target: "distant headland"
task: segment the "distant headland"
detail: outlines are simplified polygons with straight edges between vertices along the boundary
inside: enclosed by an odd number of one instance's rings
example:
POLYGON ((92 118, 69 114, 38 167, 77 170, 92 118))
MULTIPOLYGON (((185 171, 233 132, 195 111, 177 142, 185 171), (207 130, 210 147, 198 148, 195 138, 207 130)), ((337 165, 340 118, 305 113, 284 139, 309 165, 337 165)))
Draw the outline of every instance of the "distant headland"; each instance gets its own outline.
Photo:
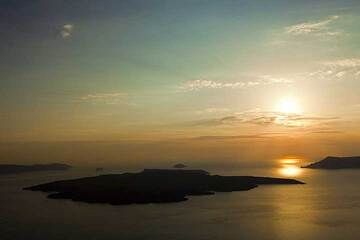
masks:
POLYGON ((29 172, 40 171, 62 171, 67 170, 71 168, 71 166, 64 164, 57 163, 53 163, 51 164, 42 164, 26 165, 22 165, 4 164, 0 164, 0 175, 3 174, 13 174, 29 172))
POLYGON ((303 166, 303 168, 320 169, 356 169, 360 168, 360 156, 345 157, 341 157, 329 156, 322 160, 308 165, 307 166, 303 166))
POLYGON ((59 199, 68 199, 90 203, 106 203, 115 205, 126 204, 164 203, 173 202, 178 202, 187 200, 187 196, 196 195, 209 195, 218 192, 245 191, 255 188, 259 185, 268 184, 302 184, 304 183, 293 179, 245 176, 229 176, 211 175, 207 172, 203 170, 155 169, 146 169, 137 173, 130 173, 103 175, 98 176, 52 182, 25 188, 27 190, 49 192, 48 198, 59 199))

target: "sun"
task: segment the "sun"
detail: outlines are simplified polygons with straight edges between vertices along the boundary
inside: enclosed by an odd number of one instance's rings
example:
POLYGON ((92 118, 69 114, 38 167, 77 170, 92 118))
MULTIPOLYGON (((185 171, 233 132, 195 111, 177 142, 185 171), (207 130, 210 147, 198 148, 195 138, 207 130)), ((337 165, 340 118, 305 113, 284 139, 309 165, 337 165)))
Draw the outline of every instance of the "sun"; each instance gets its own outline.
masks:
POLYGON ((278 161, 281 165, 279 169, 278 170, 281 175, 291 177, 298 176, 302 174, 302 170, 299 166, 301 162, 302 161, 300 157, 292 156, 288 156, 278 160, 278 161))
POLYGON ((280 169, 279 170, 281 175, 287 176, 291 176, 291 177, 300 175, 302 170, 300 167, 293 165, 285 165, 280 169))
POLYGON ((277 109, 279 112, 287 114, 299 114, 301 111, 300 105, 299 104, 297 100, 297 99, 291 97, 287 97, 282 99, 281 99, 278 104, 277 109))

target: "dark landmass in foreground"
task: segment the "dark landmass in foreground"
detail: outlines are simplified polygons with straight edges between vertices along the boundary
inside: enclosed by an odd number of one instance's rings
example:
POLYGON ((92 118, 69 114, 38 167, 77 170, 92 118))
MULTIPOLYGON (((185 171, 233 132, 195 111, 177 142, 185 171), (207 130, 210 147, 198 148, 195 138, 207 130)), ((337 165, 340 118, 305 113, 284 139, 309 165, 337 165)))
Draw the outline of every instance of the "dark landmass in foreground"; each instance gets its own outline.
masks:
POLYGON ((195 195, 208 195, 217 192, 246 191, 263 184, 304 184, 296 180, 290 179, 244 176, 227 176, 211 175, 207 172, 202 170, 170 170, 146 169, 138 173, 131 173, 104 175, 93 177, 89 177, 71 180, 58 181, 25 188, 26 190, 50 192, 48 198, 59 199, 71 199, 75 201, 79 201, 91 203, 107 203, 116 205, 125 204, 133 204, 178 202, 187 200, 186 196, 195 195))
POLYGON ((67 170, 71 168, 71 166, 64 164, 54 163, 52 164, 44 164, 24 165, 20 165, 4 164, 0 164, 0 174, 14 174, 27 172, 42 171, 60 171, 67 170))
POLYGON ((329 156, 324 159, 320 161, 311 164, 303 167, 303 168, 322 169, 353 169, 360 168, 360 156, 348 157, 337 157, 329 156))

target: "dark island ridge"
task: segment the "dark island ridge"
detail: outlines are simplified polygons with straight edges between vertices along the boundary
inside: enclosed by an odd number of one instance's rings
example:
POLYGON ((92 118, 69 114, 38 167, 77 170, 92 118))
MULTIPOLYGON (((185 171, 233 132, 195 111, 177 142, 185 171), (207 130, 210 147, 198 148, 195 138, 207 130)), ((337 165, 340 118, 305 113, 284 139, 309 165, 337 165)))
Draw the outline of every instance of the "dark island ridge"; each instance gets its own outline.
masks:
POLYGON ((320 169, 330 169, 328 170, 335 169, 356 169, 360 168, 360 156, 344 157, 339 157, 329 156, 324 159, 320 161, 310 164, 306 166, 303 166, 303 168, 320 169))
POLYGON ((246 191, 264 184, 302 184, 304 183, 293 179, 245 176, 229 176, 211 175, 207 172, 203 170, 177 170, 155 169, 146 169, 138 173, 129 173, 105 175, 52 182, 25 188, 27 190, 49 192, 48 198, 59 199, 68 199, 90 203, 107 203, 115 205, 126 204, 134 204, 178 202, 187 200, 186 196, 197 195, 208 195, 217 192, 246 191))
POLYGON ((51 164, 42 164, 24 165, 4 164, 0 164, 0 174, 13 174, 29 172, 40 171, 62 171, 67 170, 71 168, 71 166, 64 164, 57 163, 53 163, 51 164))

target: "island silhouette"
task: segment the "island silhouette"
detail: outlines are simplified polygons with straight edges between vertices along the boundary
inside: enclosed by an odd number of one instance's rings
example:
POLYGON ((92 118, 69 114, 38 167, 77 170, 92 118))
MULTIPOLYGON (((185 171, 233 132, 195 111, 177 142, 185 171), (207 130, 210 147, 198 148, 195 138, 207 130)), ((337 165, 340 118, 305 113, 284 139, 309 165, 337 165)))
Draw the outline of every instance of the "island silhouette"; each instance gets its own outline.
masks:
POLYGON ((211 175, 207 171, 201 170, 158 169, 146 169, 137 173, 130 173, 103 175, 92 177, 88 177, 70 180, 57 181, 24 188, 26 190, 49 192, 48 198, 57 199, 70 199, 76 201, 91 203, 107 203, 115 205, 126 204, 164 203, 186 201, 188 196, 197 195, 209 195, 218 192, 245 191, 255 188, 259 185, 270 184, 303 184, 303 182, 292 179, 246 176, 229 176, 211 175))
POLYGON ((322 160, 314 163, 312 163, 306 166, 303 166, 303 168, 320 169, 330 169, 328 170, 335 169, 355 169, 360 168, 360 156, 342 157, 328 156, 322 160))

